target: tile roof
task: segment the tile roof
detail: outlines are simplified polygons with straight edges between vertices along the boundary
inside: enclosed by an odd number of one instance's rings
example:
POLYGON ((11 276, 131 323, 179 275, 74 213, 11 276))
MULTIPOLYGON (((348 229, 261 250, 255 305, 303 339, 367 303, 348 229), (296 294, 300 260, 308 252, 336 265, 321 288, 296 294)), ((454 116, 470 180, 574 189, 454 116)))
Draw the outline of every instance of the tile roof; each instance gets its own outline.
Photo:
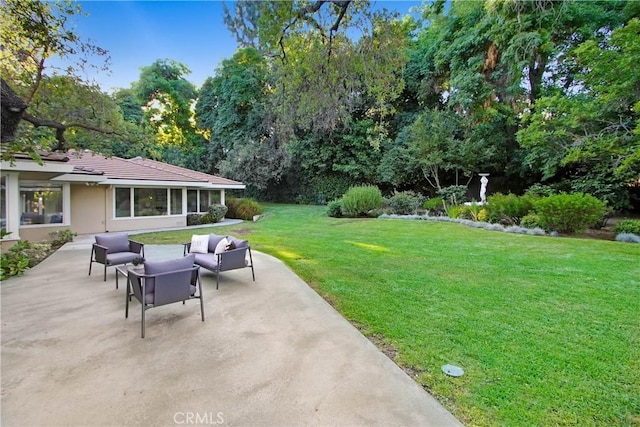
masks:
POLYGON ((90 152, 76 152, 69 152, 69 163, 74 166, 74 172, 94 174, 102 173, 108 179, 136 180, 147 181, 172 181, 206 183, 217 185, 242 185, 241 182, 203 173, 164 163, 139 157, 131 159, 125 159, 117 157, 107 157, 90 152))

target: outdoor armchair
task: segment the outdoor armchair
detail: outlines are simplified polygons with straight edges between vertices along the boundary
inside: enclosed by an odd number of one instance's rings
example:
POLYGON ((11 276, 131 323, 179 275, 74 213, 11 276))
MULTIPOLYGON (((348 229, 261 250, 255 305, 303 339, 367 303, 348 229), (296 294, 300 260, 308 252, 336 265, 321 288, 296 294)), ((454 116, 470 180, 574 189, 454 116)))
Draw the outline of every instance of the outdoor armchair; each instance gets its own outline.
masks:
POLYGON ((205 321, 202 293, 202 288, 199 276, 199 266, 194 265, 194 255, 188 255, 183 258, 165 261, 146 261, 144 271, 139 273, 129 269, 126 299, 125 318, 128 318, 129 304, 132 295, 141 303, 141 337, 145 338, 145 314, 146 310, 164 305, 182 301, 184 305, 186 300, 200 299, 201 320, 205 321))
POLYGON ((92 265, 95 262, 104 265, 104 281, 106 281, 106 270, 108 266, 112 266, 130 263, 134 259, 138 257, 144 257, 144 244, 129 239, 127 233, 110 233, 95 236, 96 243, 92 244, 92 249, 89 270, 89 275, 91 275, 92 265))

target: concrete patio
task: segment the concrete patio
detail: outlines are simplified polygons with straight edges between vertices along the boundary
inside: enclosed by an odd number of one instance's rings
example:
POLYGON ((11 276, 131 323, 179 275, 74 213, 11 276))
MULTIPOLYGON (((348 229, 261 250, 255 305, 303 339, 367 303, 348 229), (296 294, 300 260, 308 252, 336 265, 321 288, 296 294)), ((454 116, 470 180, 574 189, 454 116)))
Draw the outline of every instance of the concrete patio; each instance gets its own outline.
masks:
MULTIPOLYGON (((101 265, 94 264, 93 276, 87 276, 90 244, 82 241, 67 245, 21 277, 2 282, 2 361, 2 426, 18 426, 231 425, 389 425, 451 426, 459 422, 278 259, 254 251, 256 282, 252 282, 250 268, 221 274, 220 289, 215 291, 215 274, 202 271, 206 321, 201 322, 198 301, 160 307, 147 312, 146 339, 140 339, 140 306, 135 300, 128 319, 124 319, 125 293, 124 279, 115 290, 115 268, 108 268, 107 282, 103 281, 101 265)), ((182 256, 182 246, 145 246, 147 259, 167 259, 182 256)))

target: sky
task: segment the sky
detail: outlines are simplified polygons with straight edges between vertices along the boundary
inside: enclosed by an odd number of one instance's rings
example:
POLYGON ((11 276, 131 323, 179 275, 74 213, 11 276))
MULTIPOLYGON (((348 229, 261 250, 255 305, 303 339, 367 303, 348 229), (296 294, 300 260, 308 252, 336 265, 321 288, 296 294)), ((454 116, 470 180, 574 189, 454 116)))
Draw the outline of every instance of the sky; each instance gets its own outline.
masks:
MULTIPOLYGON (((185 77, 199 88, 208 76, 213 76, 221 61, 232 57, 237 48, 236 40, 223 22, 223 10, 222 1, 170 1, 149 0, 145 1, 79 1, 85 14, 74 17, 75 30, 83 39, 109 51, 111 58, 110 74, 93 72, 86 76, 96 81, 105 92, 111 92, 119 88, 126 88, 139 79, 141 67, 148 66, 159 59, 171 59, 186 65, 192 73, 185 77)), ((406 14, 411 6, 421 5, 421 0, 405 1, 378 0, 375 5, 406 14)), ((227 6, 232 9, 232 4, 228 0, 227 6)))

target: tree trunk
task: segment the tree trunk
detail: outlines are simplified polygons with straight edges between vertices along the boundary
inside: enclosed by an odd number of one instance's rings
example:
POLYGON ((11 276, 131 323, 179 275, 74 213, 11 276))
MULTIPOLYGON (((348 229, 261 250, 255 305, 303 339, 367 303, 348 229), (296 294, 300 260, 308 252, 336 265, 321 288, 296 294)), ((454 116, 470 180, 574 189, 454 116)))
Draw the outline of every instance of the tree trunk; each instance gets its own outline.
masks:
POLYGON ((1 79, 1 90, 0 94, 1 114, 1 128, 0 126, 1 143, 9 143, 13 141, 19 124, 27 108, 27 103, 15 93, 13 89, 8 85, 4 79, 1 79))

